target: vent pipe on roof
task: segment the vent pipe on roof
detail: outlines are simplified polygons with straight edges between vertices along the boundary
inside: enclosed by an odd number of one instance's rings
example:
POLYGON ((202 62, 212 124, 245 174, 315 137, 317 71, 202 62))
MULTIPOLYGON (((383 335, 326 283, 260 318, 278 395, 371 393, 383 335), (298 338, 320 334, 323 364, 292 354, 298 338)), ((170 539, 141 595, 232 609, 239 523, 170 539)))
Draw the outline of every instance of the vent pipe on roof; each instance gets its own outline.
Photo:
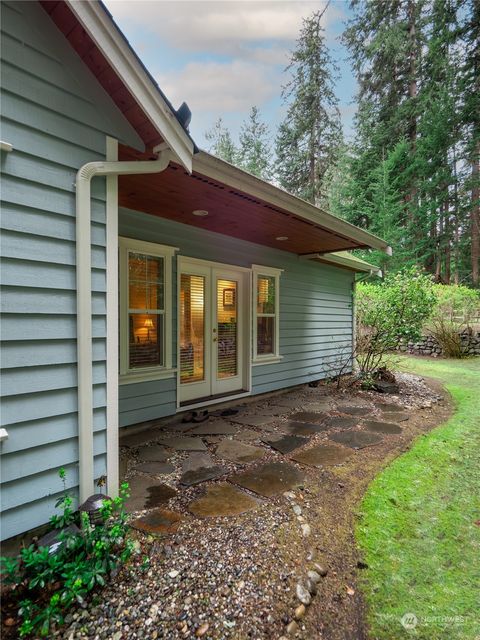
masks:
POLYGON ((191 111, 186 102, 183 102, 180 107, 176 111, 176 115, 178 120, 183 128, 188 131, 191 120, 192 115, 191 111))

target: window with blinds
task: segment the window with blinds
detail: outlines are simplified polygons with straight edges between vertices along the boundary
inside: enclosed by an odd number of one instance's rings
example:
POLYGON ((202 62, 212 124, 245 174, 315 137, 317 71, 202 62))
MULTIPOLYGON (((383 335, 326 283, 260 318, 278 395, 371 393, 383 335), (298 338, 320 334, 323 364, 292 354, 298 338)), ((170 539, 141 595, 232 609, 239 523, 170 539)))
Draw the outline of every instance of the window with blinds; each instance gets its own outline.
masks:
POLYGON ((236 376, 238 372, 238 315, 237 307, 238 285, 237 281, 218 279, 217 284, 217 374, 218 379, 222 379, 236 376))
POLYGON ((129 369, 164 366, 164 331, 165 327, 164 272, 164 258, 136 252, 128 252, 128 363, 129 369))

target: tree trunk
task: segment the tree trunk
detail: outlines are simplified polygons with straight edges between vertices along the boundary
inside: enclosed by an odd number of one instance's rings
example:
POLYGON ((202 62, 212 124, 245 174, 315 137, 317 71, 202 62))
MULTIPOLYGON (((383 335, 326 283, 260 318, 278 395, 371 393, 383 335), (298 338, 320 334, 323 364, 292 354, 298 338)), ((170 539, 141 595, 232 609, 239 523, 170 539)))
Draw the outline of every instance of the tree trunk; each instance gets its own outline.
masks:
POLYGON ((475 151, 472 163, 472 195, 470 219, 471 233, 471 252, 472 282, 473 286, 478 287, 479 285, 480 240, 480 186, 479 182, 480 178, 480 141, 475 151))
MULTIPOLYGON (((458 182, 456 144, 453 144, 453 168, 454 186, 453 207, 454 205, 453 222, 454 227, 453 234, 453 250, 454 272, 453 276, 454 280, 454 284, 459 285, 459 258, 460 260, 459 251, 459 225, 460 227, 459 217, 458 182)), ((455 137, 457 136, 457 132, 455 132, 455 137)))

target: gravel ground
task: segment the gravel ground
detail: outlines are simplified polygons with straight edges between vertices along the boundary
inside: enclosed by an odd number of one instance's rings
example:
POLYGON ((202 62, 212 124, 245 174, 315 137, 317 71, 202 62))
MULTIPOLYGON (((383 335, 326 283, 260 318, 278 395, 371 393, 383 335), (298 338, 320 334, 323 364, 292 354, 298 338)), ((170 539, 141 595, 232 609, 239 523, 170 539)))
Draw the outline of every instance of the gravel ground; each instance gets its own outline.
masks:
MULTIPOLYGON (((86 607, 68 615, 66 626, 51 636, 76 640, 82 638, 122 640, 166 638, 170 640, 201 637, 213 640, 281 639, 295 637, 311 640, 360 640, 363 636, 362 603, 354 587, 359 565, 352 538, 352 530, 355 507, 369 480, 385 462, 406 448, 414 436, 436 424, 447 408, 439 389, 433 389, 418 377, 399 373, 401 392, 398 396, 385 396, 372 392, 335 391, 323 385, 316 389, 304 388, 298 391, 307 403, 325 398, 327 391, 331 392, 333 416, 347 403, 371 405, 373 418, 379 413, 372 403, 392 402, 412 412, 410 420, 402 425, 402 435, 388 436, 381 445, 354 452, 351 461, 337 467, 319 469, 297 465, 307 475, 304 486, 271 499, 264 499, 257 509, 235 517, 198 519, 187 512, 188 503, 203 493, 207 484, 180 490, 164 507, 180 512, 184 518, 177 532, 167 539, 135 533, 137 553, 131 563, 116 576, 106 588, 94 595, 86 607), (422 418, 417 425, 415 415, 422 418)), ((161 479, 176 487, 180 465, 176 464, 176 472, 161 479)), ((263 462, 286 458, 268 448, 263 462)), ((320 433, 311 438, 311 445, 324 441, 328 434, 320 433)), ((179 464, 186 453, 176 453, 171 460, 179 464)), ((135 453, 131 451, 128 476, 132 474, 135 453)), ((243 467, 222 461, 232 472, 243 467)), ((210 454, 214 452, 217 443, 208 443, 210 454)), ((255 405, 248 405, 248 412, 254 411, 255 405)), ((256 406, 266 406, 265 400, 256 406)))

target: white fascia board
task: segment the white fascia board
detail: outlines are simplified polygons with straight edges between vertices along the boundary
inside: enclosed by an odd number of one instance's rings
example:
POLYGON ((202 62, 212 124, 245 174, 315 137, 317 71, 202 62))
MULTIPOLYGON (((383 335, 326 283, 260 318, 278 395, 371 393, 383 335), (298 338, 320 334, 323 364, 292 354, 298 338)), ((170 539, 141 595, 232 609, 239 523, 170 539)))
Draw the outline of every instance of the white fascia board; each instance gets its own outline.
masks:
POLYGON ((318 253, 316 254, 311 254, 301 257, 305 259, 321 261, 327 263, 347 268, 357 272, 369 272, 381 276, 382 272, 380 268, 365 261, 343 255, 337 255, 334 253, 322 254, 318 253))
POLYGON ((145 114, 158 131, 180 163, 187 171, 192 172, 192 158, 194 150, 193 143, 182 127, 154 84, 134 54, 130 50, 123 37, 107 14, 102 8, 98 2, 81 2, 77 0, 67 0, 69 7, 126 86, 130 91, 145 114))
POLYGON ((351 239, 365 246, 388 252, 388 243, 374 235, 367 232, 297 197, 290 194, 285 191, 206 152, 202 151, 193 157, 193 169, 199 173, 224 183, 231 187, 248 193, 273 205, 286 210, 300 217, 319 225, 332 232, 351 239))

